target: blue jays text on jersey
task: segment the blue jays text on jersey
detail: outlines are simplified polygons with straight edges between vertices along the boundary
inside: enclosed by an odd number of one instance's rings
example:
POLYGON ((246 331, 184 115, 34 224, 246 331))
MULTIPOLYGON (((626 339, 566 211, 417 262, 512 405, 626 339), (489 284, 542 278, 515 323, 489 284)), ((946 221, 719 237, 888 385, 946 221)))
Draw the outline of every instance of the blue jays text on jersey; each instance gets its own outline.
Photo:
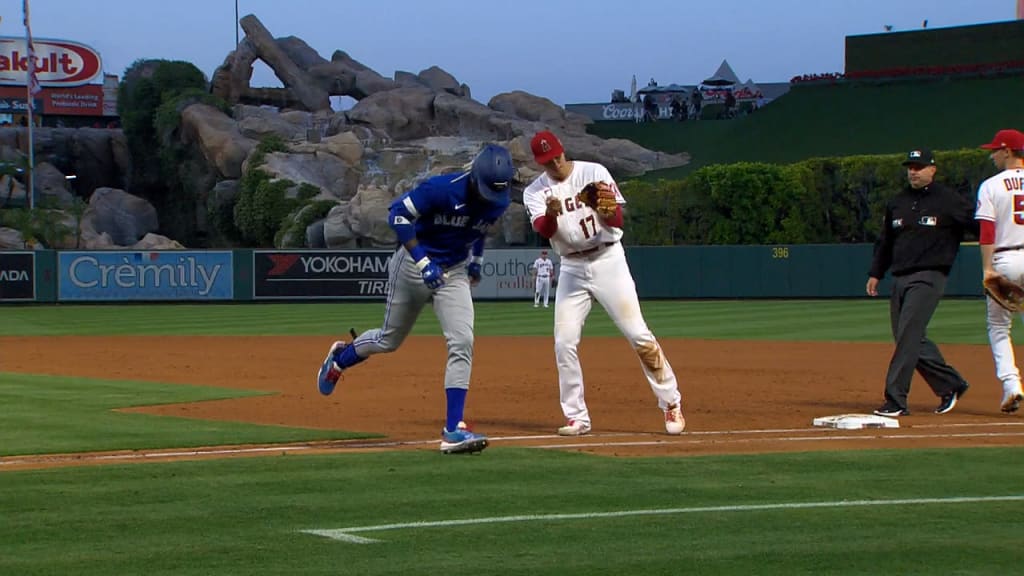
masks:
POLYGON ((470 249, 475 242, 482 241, 488 228, 497 222, 510 203, 508 196, 497 202, 488 201, 470 192, 468 173, 459 173, 432 177, 391 203, 392 220, 396 224, 402 224, 400 218, 411 218, 417 240, 432 261, 445 268, 461 263, 468 258, 470 249))

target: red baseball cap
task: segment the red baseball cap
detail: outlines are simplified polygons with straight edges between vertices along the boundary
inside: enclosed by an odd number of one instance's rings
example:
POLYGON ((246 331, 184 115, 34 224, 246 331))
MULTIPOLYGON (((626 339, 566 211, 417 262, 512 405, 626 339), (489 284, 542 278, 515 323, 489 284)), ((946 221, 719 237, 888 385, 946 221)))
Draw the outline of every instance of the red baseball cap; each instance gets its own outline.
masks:
POLYGON ((535 134, 531 141, 531 147, 535 160, 539 164, 545 164, 564 153, 564 149, 560 141, 552 132, 545 130, 535 134))
POLYGON ((997 131, 991 143, 981 145, 981 148, 991 150, 998 150, 1004 148, 1008 148, 1012 150, 1024 150, 1024 133, 1014 129, 1006 129, 997 131))

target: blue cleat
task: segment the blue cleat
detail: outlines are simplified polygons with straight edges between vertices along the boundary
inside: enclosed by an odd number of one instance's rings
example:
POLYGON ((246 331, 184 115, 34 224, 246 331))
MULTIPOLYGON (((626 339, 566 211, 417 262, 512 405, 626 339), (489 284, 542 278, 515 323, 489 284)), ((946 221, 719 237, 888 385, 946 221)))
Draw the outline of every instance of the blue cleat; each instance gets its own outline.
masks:
POLYGON ((481 453, 488 445, 488 440, 485 436, 471 432, 466 426, 464 422, 460 422, 455 431, 451 432, 443 428, 440 449, 442 453, 446 454, 469 453, 481 453))
POLYGON ((338 381, 343 371, 341 367, 336 363, 335 359, 337 354, 349 344, 343 341, 336 341, 331 347, 323 363, 319 369, 317 378, 319 391, 322 395, 327 396, 333 392, 338 381))

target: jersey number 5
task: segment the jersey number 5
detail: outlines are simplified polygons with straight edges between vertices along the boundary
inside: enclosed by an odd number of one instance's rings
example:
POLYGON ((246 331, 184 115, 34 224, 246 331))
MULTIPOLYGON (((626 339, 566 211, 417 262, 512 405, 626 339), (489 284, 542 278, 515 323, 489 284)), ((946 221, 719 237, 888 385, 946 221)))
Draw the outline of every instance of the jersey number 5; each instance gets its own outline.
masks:
POLYGON ((578 221, 586 240, 597 234, 595 217, 592 214, 578 221))
POLYGON ((1014 223, 1018 225, 1024 225, 1024 195, 1016 194, 1013 197, 1014 215, 1014 223))

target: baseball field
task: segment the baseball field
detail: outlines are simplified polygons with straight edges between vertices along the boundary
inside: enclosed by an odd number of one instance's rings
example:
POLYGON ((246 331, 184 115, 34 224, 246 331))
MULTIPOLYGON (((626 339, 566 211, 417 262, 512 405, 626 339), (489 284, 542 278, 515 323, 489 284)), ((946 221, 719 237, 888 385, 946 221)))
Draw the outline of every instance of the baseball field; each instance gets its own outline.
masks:
POLYGON ((940 416, 931 413, 938 401, 917 377, 899 429, 839 430, 812 427, 813 417, 869 412, 881 404, 884 373, 891 353, 887 301, 877 300, 643 302, 644 312, 680 379, 688 430, 680 437, 665 436, 657 406, 632 350, 597 306, 588 321, 580 349, 595 433, 576 439, 553 435, 561 420, 551 334, 552 311, 523 303, 478 303, 475 360, 466 418, 493 441, 481 455, 441 455, 437 448, 443 413, 444 342, 433 314, 426 310, 409 340, 394 354, 375 357, 346 373, 333 396, 321 397, 313 376, 333 338, 380 324, 383 304, 42 306, 0 307, 0 574, 204 574, 615 574, 929 574, 1019 574, 1024 558, 1019 522, 1024 509, 1024 415, 1001 415, 981 299, 944 300, 930 326, 930 335, 972 386, 953 412, 940 416))

